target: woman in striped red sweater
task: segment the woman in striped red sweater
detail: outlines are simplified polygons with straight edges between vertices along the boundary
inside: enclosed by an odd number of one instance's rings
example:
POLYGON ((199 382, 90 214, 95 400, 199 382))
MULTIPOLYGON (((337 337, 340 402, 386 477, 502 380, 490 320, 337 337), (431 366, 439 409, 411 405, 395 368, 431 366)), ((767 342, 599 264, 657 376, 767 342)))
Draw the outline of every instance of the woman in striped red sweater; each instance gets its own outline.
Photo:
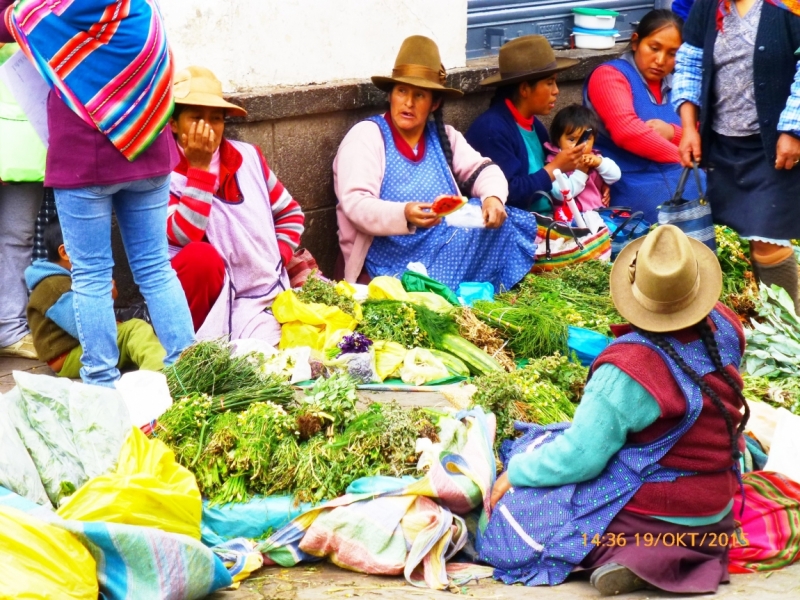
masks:
MULTIPOLYGON (((584 91, 584 103, 595 110, 603 125, 594 145, 602 154, 614 160, 622 171, 622 179, 614 186, 611 202, 617 206, 628 206, 645 213, 645 218, 652 223, 657 220, 657 207, 673 195, 682 170, 678 149, 682 135, 680 120, 671 105, 672 77, 676 54, 682 42, 682 19, 668 10, 655 10, 645 15, 632 36, 630 50, 621 57, 598 67, 589 75, 584 91)), ((687 184, 686 197, 697 197, 694 180, 687 184)))
POLYGON ((180 150, 181 161, 172 174, 167 229, 173 266, 185 291, 199 339, 212 339, 229 335, 231 339, 258 338, 276 344, 280 337, 280 326, 267 310, 278 293, 290 287, 286 267, 299 243, 304 227, 304 216, 300 207, 269 168, 263 155, 256 146, 224 138, 225 116, 246 116, 245 110, 223 100, 221 84, 210 70, 200 67, 190 67, 176 76, 174 88, 176 107, 170 124, 180 150))

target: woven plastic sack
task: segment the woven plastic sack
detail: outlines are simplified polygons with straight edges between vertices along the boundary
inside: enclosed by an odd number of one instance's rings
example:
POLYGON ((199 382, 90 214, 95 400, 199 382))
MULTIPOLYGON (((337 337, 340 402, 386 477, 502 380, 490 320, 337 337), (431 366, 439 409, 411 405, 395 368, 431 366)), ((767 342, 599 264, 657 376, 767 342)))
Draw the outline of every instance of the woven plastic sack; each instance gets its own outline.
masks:
POLYGON ((175 461, 174 454, 161 441, 148 439, 138 428, 133 428, 130 436, 123 446, 115 472, 93 478, 62 504, 58 511, 59 516, 68 519, 82 521, 101 521, 156 528, 166 532, 183 534, 199 540, 201 535, 202 500, 194 475, 175 461))
POLYGON ((3 550, 3 557, 0 561, 0 598, 11 598, 19 600, 39 600, 43 598, 57 598, 61 600, 97 600, 99 592, 95 561, 87 549, 72 533, 43 521, 14 508, 2 506, 0 510, 0 546, 3 550))

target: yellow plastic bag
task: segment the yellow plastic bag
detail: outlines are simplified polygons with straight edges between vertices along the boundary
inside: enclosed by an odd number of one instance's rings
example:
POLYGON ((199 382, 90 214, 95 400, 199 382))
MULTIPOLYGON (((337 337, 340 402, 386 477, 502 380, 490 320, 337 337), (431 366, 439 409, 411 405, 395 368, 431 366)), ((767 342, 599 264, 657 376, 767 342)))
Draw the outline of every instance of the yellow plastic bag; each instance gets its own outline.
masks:
MULTIPOLYGON (((355 330, 358 321, 337 307, 314 303, 302 303, 293 290, 287 290, 278 294, 272 306, 272 312, 278 322, 283 324, 281 341, 279 347, 283 349, 300 345, 306 345, 318 350, 323 350, 326 331, 331 332, 341 329, 355 330), (311 326, 315 329, 305 327, 301 325, 311 326)), ((356 304, 358 317, 359 304, 356 304)))
POLYGON ((200 525, 202 514, 202 500, 195 478, 188 470, 177 463, 171 450, 159 440, 150 440, 137 428, 133 428, 121 451, 116 472, 91 479, 72 496, 65 501, 57 511, 60 516, 66 519, 83 521, 103 521, 156 528, 167 532, 183 534, 199 540, 201 536, 200 525))
POLYGON ((382 381, 397 371, 404 363, 405 358, 408 351, 399 343, 388 341, 381 340, 373 342, 373 346, 375 355, 375 369, 378 376, 382 381))
POLYGON ((24 512, 8 507, 0 507, 0 547, 3 555, 0 561, 0 598, 28 600, 47 598, 55 598, 67 600, 97 600, 99 593, 95 561, 87 549, 72 533, 36 518, 24 512))
POLYGON ((411 299, 399 279, 389 276, 379 276, 372 279, 368 286, 368 296, 370 299, 379 300, 385 299, 403 301, 410 301, 411 299))

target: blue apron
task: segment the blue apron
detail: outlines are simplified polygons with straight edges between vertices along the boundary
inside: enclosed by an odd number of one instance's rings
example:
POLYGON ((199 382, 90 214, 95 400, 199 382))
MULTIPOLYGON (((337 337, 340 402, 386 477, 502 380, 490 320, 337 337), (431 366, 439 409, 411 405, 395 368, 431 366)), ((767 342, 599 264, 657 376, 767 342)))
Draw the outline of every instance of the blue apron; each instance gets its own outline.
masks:
MULTIPOLYGON (((400 277, 410 262, 421 262, 427 269, 429 276, 455 291, 463 281, 491 282, 497 291, 510 289, 529 272, 534 263, 536 244, 536 221, 532 214, 507 206, 508 219, 500 229, 467 229, 451 227, 443 220, 438 226, 427 229, 419 228, 411 235, 375 237, 367 254, 365 265, 371 277, 387 275, 400 277)), ((413 162, 400 154, 396 147, 388 124, 383 116, 376 116, 369 119, 379 126, 383 136, 386 153, 386 166, 380 193, 381 200, 397 202, 432 202, 442 194, 460 195, 441 147, 434 122, 428 123, 426 130, 426 150, 422 161, 413 162)), ((480 199, 472 198, 469 203, 480 206, 480 199)))
MULTIPOLYGON (((704 407, 701 390, 666 353, 638 334, 632 333, 618 339, 613 344, 642 344, 658 352, 667 365, 686 398, 688 411, 676 427, 651 443, 625 446, 611 459, 602 473, 592 481, 549 488, 512 488, 498 503, 484 529, 478 531, 475 545, 481 560, 495 567, 494 576, 508 584, 523 583, 528 586, 560 584, 594 547, 592 540, 595 535, 602 536, 612 521, 644 483, 667 482, 695 473, 663 467, 658 463, 693 425, 704 407)), ((723 365, 739 365, 741 359, 737 334, 733 326, 717 312, 713 310, 711 317, 718 329, 715 334, 723 365)), ((551 441, 569 427, 569 422, 548 426, 526 425, 527 432, 513 444, 509 457, 530 451, 537 446, 551 441)), ((671 337, 672 345, 681 357, 702 377, 716 370, 701 340, 682 345, 671 337)))
MULTIPOLYGON (((623 177, 611 188, 611 206, 625 206, 644 213, 645 220, 652 224, 658 221, 658 206, 671 199, 676 189, 683 167, 677 163, 659 163, 636 155, 615 145, 604 127, 596 138, 595 147, 601 154, 614 160, 620 168, 623 177)), ((668 100, 663 104, 656 104, 651 98, 649 90, 635 66, 621 58, 605 63, 621 72, 631 86, 634 110, 641 120, 659 119, 667 123, 680 126, 680 119, 668 100)), ((684 198, 694 200, 700 197, 695 182, 691 177, 685 188, 684 198)), ((583 93, 584 105, 591 107, 591 103, 588 97, 588 85, 589 77, 587 77, 583 93)), ((705 173, 701 170, 701 181, 705 187, 705 173)))

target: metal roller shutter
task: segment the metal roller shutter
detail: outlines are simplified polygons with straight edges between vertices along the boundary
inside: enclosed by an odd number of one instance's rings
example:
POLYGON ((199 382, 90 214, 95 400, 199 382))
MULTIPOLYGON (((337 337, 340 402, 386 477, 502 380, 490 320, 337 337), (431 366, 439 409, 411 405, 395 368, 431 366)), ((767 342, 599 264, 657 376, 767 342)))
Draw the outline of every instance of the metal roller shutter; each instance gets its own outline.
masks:
POLYGON ((570 35, 573 25, 572 8, 578 7, 611 9, 619 12, 615 27, 620 33, 619 41, 627 40, 640 19, 656 5, 663 6, 665 2, 657 0, 588 0, 584 1, 546 0, 468 0, 467 58, 476 58, 497 53, 500 46, 506 41, 523 35, 540 34, 548 38, 554 48, 567 48, 570 44, 570 35))

